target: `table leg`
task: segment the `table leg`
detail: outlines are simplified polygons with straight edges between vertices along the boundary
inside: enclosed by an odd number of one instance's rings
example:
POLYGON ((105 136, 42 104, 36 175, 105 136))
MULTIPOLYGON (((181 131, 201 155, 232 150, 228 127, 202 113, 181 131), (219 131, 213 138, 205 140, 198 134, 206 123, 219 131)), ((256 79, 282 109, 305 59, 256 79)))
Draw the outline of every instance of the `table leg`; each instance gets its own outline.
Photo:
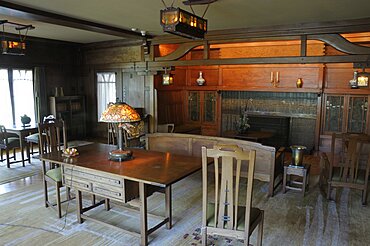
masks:
POLYGON ((166 228, 169 229, 173 228, 172 227, 172 190, 171 185, 170 185, 165 188, 165 206, 166 216, 169 220, 166 224, 166 228))
POLYGON ((141 227, 141 246, 146 246, 148 243, 148 231, 147 212, 147 199, 146 195, 147 191, 146 190, 147 188, 143 182, 139 182, 139 192, 141 204, 140 203, 140 207, 141 227))
POLYGON ((26 150, 28 162, 31 163, 30 158, 30 148, 29 143, 26 143, 26 150))
POLYGON ((110 209, 110 201, 107 197, 105 200, 105 207, 106 211, 109 211, 110 209))
POLYGON ((307 173, 305 169, 303 172, 303 178, 302 187, 303 185, 302 189, 303 197, 305 196, 305 192, 307 183, 307 173))
POLYGON ((23 136, 21 133, 19 136, 19 140, 21 152, 21 155, 23 167, 25 166, 24 157, 24 141, 23 136))
POLYGON ((83 219, 81 218, 82 208, 82 192, 78 190, 76 190, 76 194, 77 216, 77 220, 79 224, 83 223, 83 219))
POLYGON ((287 192, 286 191, 286 187, 287 177, 287 169, 285 166, 284 168, 283 183, 283 193, 287 192))

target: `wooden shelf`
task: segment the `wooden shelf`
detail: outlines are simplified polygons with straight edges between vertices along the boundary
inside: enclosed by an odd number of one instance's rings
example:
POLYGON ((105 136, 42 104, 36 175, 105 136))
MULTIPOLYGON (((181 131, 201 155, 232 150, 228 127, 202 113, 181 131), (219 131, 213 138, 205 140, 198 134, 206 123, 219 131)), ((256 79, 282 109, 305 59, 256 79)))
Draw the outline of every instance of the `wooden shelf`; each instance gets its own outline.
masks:
POLYGON ((54 115, 58 119, 62 119, 65 121, 68 131, 67 129, 68 140, 80 139, 86 137, 86 117, 85 104, 85 100, 84 96, 65 96, 61 97, 49 97, 50 107, 50 113, 54 115))

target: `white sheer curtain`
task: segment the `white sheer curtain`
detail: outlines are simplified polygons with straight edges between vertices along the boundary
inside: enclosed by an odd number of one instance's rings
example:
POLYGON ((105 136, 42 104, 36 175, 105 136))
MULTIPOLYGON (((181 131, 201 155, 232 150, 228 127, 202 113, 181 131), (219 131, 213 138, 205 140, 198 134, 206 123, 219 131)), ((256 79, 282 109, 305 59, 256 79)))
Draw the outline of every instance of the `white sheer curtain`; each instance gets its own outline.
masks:
POLYGON ((8 70, 6 69, 0 69, 0 121, 0 125, 11 126, 13 125, 11 100, 8 76, 8 70))
POLYGON ((21 116, 25 115, 25 114, 31 118, 31 123, 35 123, 35 108, 34 97, 33 78, 33 74, 32 70, 21 70, 13 69, 13 85, 14 97, 15 117, 16 125, 22 125, 21 120, 21 116))
POLYGON ((103 111, 107 108, 107 104, 110 102, 115 102, 116 100, 116 74, 113 72, 104 72, 100 73, 97 73, 97 113, 98 121, 100 121, 100 117, 103 111))

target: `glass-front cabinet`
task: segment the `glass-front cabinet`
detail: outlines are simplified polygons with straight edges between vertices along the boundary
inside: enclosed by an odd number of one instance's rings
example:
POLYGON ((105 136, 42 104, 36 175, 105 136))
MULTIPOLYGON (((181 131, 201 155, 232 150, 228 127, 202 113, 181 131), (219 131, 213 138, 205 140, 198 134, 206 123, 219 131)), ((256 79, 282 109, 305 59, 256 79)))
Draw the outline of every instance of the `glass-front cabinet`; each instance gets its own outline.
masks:
POLYGON ((217 124, 217 91, 188 91, 187 120, 189 123, 199 125, 201 128, 202 135, 218 135, 217 124))
POLYGON ((333 95, 329 94, 325 96, 323 133, 328 134, 334 132, 344 132, 363 133, 367 133, 369 129, 368 130, 367 124, 369 116, 368 113, 368 109, 369 95, 333 95))
POLYGON ((215 124, 216 122, 216 92, 212 92, 206 91, 204 93, 204 99, 203 106, 204 104, 203 117, 203 122, 215 124))

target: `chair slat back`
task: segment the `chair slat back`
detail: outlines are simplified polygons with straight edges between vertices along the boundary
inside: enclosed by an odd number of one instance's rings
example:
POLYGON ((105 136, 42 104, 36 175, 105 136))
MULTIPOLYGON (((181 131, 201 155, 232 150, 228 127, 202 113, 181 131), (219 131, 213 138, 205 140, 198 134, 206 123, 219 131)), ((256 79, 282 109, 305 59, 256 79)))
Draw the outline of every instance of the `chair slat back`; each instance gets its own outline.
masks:
POLYGON ((42 153, 46 153, 54 151, 61 151, 64 147, 64 149, 68 148, 67 143, 66 129, 64 123, 64 121, 60 120, 58 120, 54 121, 56 122, 39 124, 38 127, 39 133, 41 137, 39 137, 40 144, 40 148, 42 148, 42 153), (61 137, 61 133, 63 137, 62 139, 61 137), (63 144, 62 142, 63 139, 63 144))
POLYGON ((346 150, 344 138, 344 133, 334 133, 336 132, 332 133, 331 144, 331 150, 330 163, 344 163, 345 161, 346 150), (338 158, 340 159, 336 159, 336 157, 338 158))
MULTIPOLYGON (((249 231, 250 212, 251 208, 254 171, 256 150, 245 151, 236 145, 215 145, 213 149, 207 149, 206 147, 202 147, 203 173, 203 209, 207 206, 208 201, 207 196, 208 187, 207 176, 207 158, 213 158, 215 167, 214 171, 215 187, 215 208, 214 223, 215 227, 224 229, 235 230, 237 229, 238 216, 241 211, 238 211, 240 187, 241 181, 240 176, 241 170, 241 166, 245 164, 248 165, 248 173, 246 199, 245 204, 241 204, 245 207, 245 231, 249 231), (219 167, 222 170, 220 175, 219 172, 219 167), (221 174, 221 182, 220 182, 219 177, 221 174)), ((204 218, 207 212, 203 210, 203 221, 205 223, 204 218)))
MULTIPOLYGON (((348 146, 346 152, 345 162, 340 165, 341 169, 340 172, 340 176, 339 178, 341 182, 352 183, 357 183, 358 176, 360 170, 365 170, 363 171, 368 172, 369 166, 369 162, 365 163, 365 166, 360 165, 360 157, 363 153, 364 148, 365 146, 370 144, 368 140, 358 137, 352 137, 347 140, 348 142, 348 146)), ((332 162, 331 165, 333 165, 332 162)))
POLYGON ((7 133, 5 126, 1 125, 0 126, 0 145, 5 146, 8 144, 7 133))

